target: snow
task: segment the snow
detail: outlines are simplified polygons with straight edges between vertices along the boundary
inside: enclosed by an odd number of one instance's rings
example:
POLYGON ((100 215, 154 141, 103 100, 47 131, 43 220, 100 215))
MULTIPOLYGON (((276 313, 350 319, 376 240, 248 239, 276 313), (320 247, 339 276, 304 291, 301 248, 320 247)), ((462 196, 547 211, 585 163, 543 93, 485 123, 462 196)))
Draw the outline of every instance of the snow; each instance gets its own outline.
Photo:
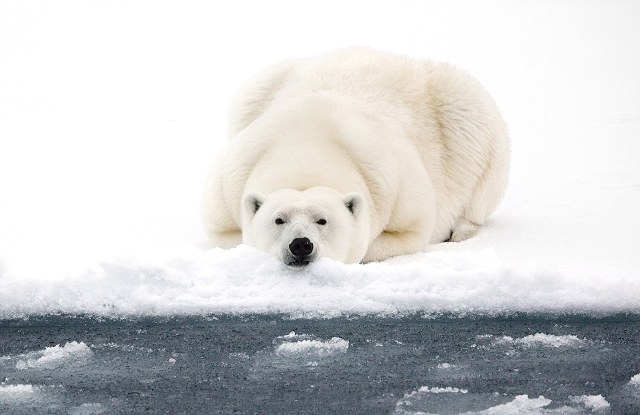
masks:
POLYGON ((582 404, 585 408, 595 412, 604 412, 610 410, 610 405, 605 398, 601 395, 582 395, 584 396, 570 397, 571 401, 576 402, 574 403, 582 404))
POLYGON ((518 395, 511 402, 493 407, 492 408, 474 413, 478 415, 494 415, 518 413, 519 414, 536 414, 543 413, 541 409, 547 406, 553 401, 542 396, 535 398, 530 398, 526 395, 518 395))
POLYGON ((2 382, 0 385, 0 408, 14 406, 19 406, 25 403, 32 402, 39 399, 41 394, 41 387, 34 386, 30 384, 21 384, 9 385, 2 382))
POLYGON ((333 337, 329 340, 301 340, 290 342, 291 341, 284 342, 277 346, 275 350, 275 354, 282 356, 309 355, 328 356, 340 353, 346 353, 349 346, 349 341, 337 337, 333 337))
POLYGON ((297 2, 217 4, 197 1, 182 3, 140 1, 133 4, 67 0, 54 3, 0 2, 0 319, 50 313, 83 313, 107 316, 225 313, 283 313, 295 316, 319 316, 420 313, 425 314, 575 313, 608 314, 640 311, 640 162, 640 54, 639 2, 433 2, 367 3, 365 19, 360 5, 328 1, 314 11, 314 19, 297 18, 301 9, 297 2), (458 244, 438 244, 422 253, 378 264, 346 265, 324 260, 300 273, 288 270, 266 255, 244 246, 229 251, 209 250, 199 224, 199 199, 205 173, 225 141, 226 111, 234 91, 254 72, 279 59, 315 54, 356 43, 456 63, 477 77, 494 96, 509 126, 512 139, 512 172, 508 192, 501 206, 478 236, 458 244))
POLYGON ((465 403, 472 407, 483 407, 487 409, 458 412, 463 415, 503 415, 518 414, 541 415, 570 415, 605 414, 609 413, 610 405, 602 395, 594 395, 572 396, 558 405, 552 400, 542 396, 536 398, 525 395, 519 395, 511 397, 499 394, 477 394, 451 387, 441 388, 422 387, 399 400, 393 413, 395 415, 401 415, 439 413, 453 413, 451 408, 456 408, 458 404, 465 403), (500 401, 504 401, 504 403, 495 404, 500 401))
POLYGON ((423 386, 418 389, 418 392, 425 392, 438 394, 441 393, 468 393, 468 390, 456 388, 454 387, 433 387, 423 386))
POLYGON ((5 384, 3 381, 0 385, 0 408, 10 406, 23 405, 21 404, 30 403, 40 400, 43 396, 43 392, 44 387, 40 386, 35 386, 31 384, 5 384))
POLYGON ((95 415, 99 414, 108 413, 108 409, 99 403, 85 403, 79 406, 71 408, 68 415, 95 415))
POLYGON ((562 347, 579 347, 586 344, 586 340, 578 338, 577 336, 571 335, 561 335, 561 336, 542 333, 535 333, 537 334, 530 335, 515 339, 509 336, 504 336, 497 338, 494 342, 494 344, 501 345, 519 345, 527 348, 532 347, 553 347, 557 348, 562 347))
POLYGON ((52 347, 48 347, 40 351, 27 353, 25 356, 21 356, 26 360, 19 359, 16 364, 16 369, 20 370, 31 369, 57 369, 61 367, 69 367, 82 365, 90 359, 93 353, 89 347, 85 343, 73 341, 74 342, 68 342, 63 346, 57 345, 52 347))
POLYGON ((0 384, 0 396, 5 397, 13 395, 30 395, 34 393, 34 389, 33 385, 27 384, 22 384, 10 385, 0 384))
POLYGON ((346 265, 326 259, 314 264, 304 271, 290 270, 276 259, 247 246, 229 250, 194 251, 188 256, 153 262, 135 261, 98 265, 80 276, 59 280, 15 279, 0 278, 0 317, 7 318, 50 313, 92 314, 102 316, 244 313, 283 314, 300 317, 333 317, 343 315, 404 315, 416 313, 435 316, 444 313, 456 315, 532 312, 604 314, 638 310, 637 282, 633 285, 607 285, 600 288, 595 280, 582 281, 571 276, 519 273, 502 265, 494 254, 452 251, 427 253, 402 262, 360 265, 346 265))

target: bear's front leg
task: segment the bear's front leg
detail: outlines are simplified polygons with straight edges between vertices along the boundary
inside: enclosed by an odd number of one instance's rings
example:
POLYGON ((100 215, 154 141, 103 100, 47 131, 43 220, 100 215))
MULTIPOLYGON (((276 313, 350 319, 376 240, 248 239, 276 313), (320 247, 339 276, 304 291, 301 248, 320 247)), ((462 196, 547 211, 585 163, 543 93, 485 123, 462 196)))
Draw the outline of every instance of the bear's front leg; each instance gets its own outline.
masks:
POLYGON ((370 245, 368 250, 362 262, 364 263, 371 262, 376 262, 384 260, 394 256, 407 255, 422 251, 426 248, 428 241, 423 232, 417 231, 383 231, 370 245))
POLYGON ((219 232, 214 232, 209 235, 211 241, 214 247, 219 247, 225 249, 229 249, 237 246, 242 243, 242 232, 239 230, 235 231, 219 232))

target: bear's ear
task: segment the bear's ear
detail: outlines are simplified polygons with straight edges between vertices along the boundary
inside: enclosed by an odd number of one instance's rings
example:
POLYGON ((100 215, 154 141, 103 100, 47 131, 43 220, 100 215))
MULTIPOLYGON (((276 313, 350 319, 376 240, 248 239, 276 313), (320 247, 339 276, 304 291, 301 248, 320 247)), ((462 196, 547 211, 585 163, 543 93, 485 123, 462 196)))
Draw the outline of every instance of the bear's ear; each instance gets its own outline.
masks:
POLYGON ((351 213, 354 217, 358 217, 362 209, 363 205, 363 200, 362 196, 358 193, 348 193, 343 200, 346 207, 351 213))
POLYGON ((262 205, 264 201, 265 197, 260 193, 252 192, 245 195, 242 202, 242 206, 249 218, 252 218, 262 205))

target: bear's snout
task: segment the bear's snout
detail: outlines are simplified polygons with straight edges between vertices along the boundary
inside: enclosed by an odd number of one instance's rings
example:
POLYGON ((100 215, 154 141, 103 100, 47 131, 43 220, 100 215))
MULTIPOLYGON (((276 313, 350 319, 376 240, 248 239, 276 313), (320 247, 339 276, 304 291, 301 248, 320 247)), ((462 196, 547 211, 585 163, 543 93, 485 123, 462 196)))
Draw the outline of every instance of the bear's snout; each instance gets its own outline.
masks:
POLYGON ((289 244, 289 249, 296 259, 299 260, 303 259, 309 255, 313 252, 313 244, 308 238, 304 237, 305 238, 296 238, 289 244))
POLYGON ((294 267, 302 267, 307 265, 315 259, 314 249, 314 245, 309 238, 304 237, 294 238, 288 247, 288 252, 285 252, 283 256, 283 262, 288 265, 294 267))

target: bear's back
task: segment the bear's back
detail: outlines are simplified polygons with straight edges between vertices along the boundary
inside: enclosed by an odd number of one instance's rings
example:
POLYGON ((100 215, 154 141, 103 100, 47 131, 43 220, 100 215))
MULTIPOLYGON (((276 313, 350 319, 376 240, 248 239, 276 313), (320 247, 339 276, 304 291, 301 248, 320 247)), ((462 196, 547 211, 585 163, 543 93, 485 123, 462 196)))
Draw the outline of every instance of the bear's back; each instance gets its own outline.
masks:
POLYGON ((233 101, 230 112, 230 136, 232 137, 245 128, 263 114, 275 101, 293 99, 316 92, 331 91, 362 101, 373 107, 378 106, 386 112, 397 111, 397 116, 403 116, 403 110, 409 109, 417 113, 426 110, 427 85, 428 73, 441 65, 425 60, 419 60, 363 47, 352 47, 313 57, 294 59, 278 63, 262 71, 246 83, 240 90, 233 101))

